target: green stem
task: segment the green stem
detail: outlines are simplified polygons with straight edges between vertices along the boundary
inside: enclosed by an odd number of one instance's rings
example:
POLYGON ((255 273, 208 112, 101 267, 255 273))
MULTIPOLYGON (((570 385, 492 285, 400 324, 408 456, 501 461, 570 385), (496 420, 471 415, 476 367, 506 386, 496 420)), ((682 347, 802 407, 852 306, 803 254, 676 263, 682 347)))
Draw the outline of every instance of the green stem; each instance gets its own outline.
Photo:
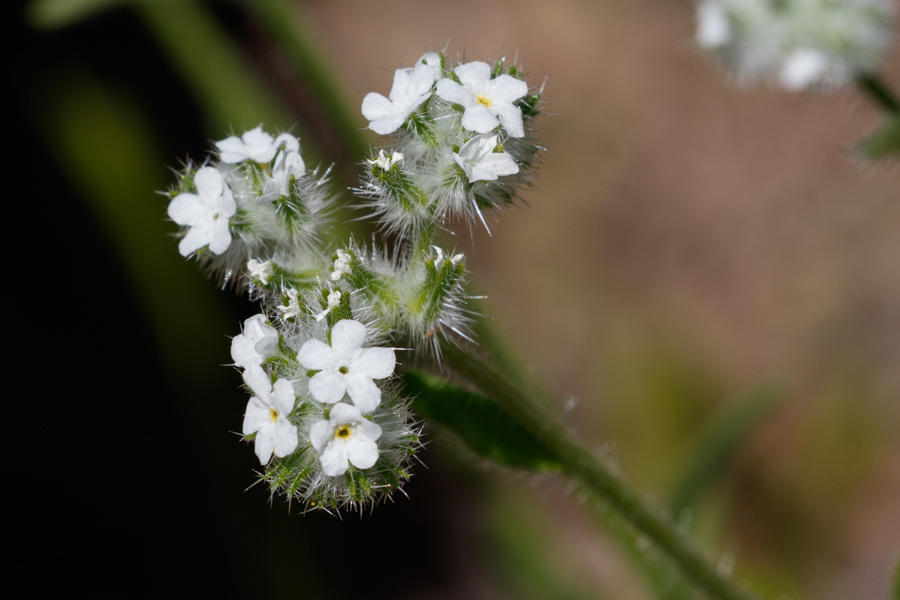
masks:
POLYGON ((678 530, 668 517, 650 507, 625 485, 623 481, 555 419, 550 416, 534 398, 519 389, 508 377, 470 349, 446 343, 443 348, 445 361, 454 371, 495 399, 500 406, 548 446, 563 463, 568 474, 576 478, 621 514, 636 530, 650 539, 676 563, 687 578, 714 598, 722 600, 752 600, 755 596, 736 587, 733 583, 719 575, 708 563, 694 543, 678 530))
POLYGON ((867 95, 877 104, 887 111, 894 114, 900 114, 900 101, 890 88, 878 75, 871 73, 861 73, 856 76, 857 84, 863 92, 867 95))

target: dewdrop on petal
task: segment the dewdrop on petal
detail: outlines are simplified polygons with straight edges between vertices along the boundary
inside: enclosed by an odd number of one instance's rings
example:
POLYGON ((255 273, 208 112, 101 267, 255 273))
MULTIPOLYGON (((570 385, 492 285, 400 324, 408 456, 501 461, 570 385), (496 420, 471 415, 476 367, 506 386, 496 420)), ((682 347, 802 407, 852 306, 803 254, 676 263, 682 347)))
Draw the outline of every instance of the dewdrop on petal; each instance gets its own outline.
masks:
POLYGON ((755 0, 700 0, 697 7, 697 44, 723 62, 732 71, 738 82, 747 84, 767 80, 792 91, 815 87, 837 87, 849 83, 857 74, 873 71, 877 68, 891 40, 895 6, 888 0, 782 0, 778 2, 755 0))

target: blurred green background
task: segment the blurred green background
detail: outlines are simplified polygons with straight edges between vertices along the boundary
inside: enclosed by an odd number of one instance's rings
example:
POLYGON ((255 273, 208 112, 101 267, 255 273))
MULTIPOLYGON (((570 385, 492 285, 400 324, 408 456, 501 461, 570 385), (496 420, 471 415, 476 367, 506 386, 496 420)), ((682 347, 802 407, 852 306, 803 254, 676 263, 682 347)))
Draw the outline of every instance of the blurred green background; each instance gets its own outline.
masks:
MULTIPOLYGON (((880 112, 852 90, 833 95, 738 89, 692 48, 691 2, 413 2, 313 1, 285 4, 290 17, 268 11, 274 3, 46 1, 32 1, 14 22, 18 53, 7 67, 20 114, 12 119, 13 157, 26 171, 13 173, 12 272, 44 284, 23 297, 31 335, 23 336, 31 403, 43 407, 40 434, 22 433, 28 452, 17 498, 29 516, 21 556, 54 564, 65 584, 98 594, 187 592, 220 597, 391 598, 676 598, 678 583, 647 585, 606 514, 564 481, 503 471, 477 461, 447 432, 435 427, 407 493, 363 516, 301 515, 254 483, 254 455, 237 437, 247 397, 229 363, 229 339, 255 310, 249 302, 220 291, 178 255, 161 195, 184 159, 202 160, 212 141, 261 123, 301 135, 307 165, 335 163, 335 189, 352 184, 365 143, 376 145, 357 109, 367 91, 389 92, 392 72, 429 50, 463 51, 469 60, 517 55, 535 86, 546 78, 545 165, 526 209, 505 214, 490 236, 459 224, 454 243, 467 254, 478 304, 536 382, 556 399, 559 413, 659 507, 688 507, 679 515, 722 566, 774 597, 885 600, 900 547, 900 173, 895 165, 861 165, 850 148, 880 123, 880 112), (755 425, 687 499, 678 495, 707 455, 702 449, 759 394, 778 400, 744 419, 755 425), (296 28, 306 46, 290 46, 287 35, 296 28), (320 69, 298 66, 298 60, 311 57, 320 69)), ((887 81, 900 88, 900 53, 896 47, 882 70, 887 81)))

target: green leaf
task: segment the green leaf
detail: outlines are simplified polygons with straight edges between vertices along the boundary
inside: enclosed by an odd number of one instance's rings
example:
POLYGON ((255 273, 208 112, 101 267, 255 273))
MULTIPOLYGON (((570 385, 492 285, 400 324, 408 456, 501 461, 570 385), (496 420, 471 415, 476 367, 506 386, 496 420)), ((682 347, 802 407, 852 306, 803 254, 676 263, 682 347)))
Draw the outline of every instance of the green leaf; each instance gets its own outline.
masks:
POLYGON ((780 390, 769 382, 753 388, 734 404, 726 407, 724 411, 713 417, 700 434, 692 459, 688 461, 688 467, 679 484, 675 488, 670 506, 671 514, 677 519, 683 510, 693 506, 702 492, 723 475, 736 452, 749 435, 778 404, 781 398, 780 390))
POLYGON ((112 8, 132 4, 135 0, 33 0, 25 6, 25 16, 28 23, 34 28, 48 30, 66 27, 104 12, 112 8))
POLYGON ((900 157, 900 115, 895 115, 887 120, 885 124, 860 142, 857 147, 863 157, 870 160, 874 160, 892 157, 900 157))
POLYGON ((406 392, 415 398, 412 406, 424 417, 442 424, 454 432, 477 454, 505 466, 544 472, 561 470, 561 463, 551 450, 509 415, 491 398, 451 385, 441 378, 418 371, 408 371, 403 376, 406 392))

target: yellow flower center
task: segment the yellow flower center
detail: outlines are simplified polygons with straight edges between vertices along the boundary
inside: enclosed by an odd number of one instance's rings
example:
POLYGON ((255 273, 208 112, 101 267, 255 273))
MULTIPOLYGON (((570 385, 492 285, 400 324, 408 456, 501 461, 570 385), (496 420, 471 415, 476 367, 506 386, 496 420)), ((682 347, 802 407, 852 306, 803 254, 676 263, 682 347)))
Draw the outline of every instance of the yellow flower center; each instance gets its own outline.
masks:
POLYGON ((269 417, 272 423, 276 423, 279 416, 279 414, 274 408, 270 408, 269 413, 269 417))
POLYGON ((492 107, 493 103, 491 99, 485 96, 477 93, 475 97, 477 102, 478 103, 488 108, 492 107))
POLYGON ((335 429, 335 435, 336 438, 346 439, 352 435, 353 429, 349 424, 344 424, 335 429))

